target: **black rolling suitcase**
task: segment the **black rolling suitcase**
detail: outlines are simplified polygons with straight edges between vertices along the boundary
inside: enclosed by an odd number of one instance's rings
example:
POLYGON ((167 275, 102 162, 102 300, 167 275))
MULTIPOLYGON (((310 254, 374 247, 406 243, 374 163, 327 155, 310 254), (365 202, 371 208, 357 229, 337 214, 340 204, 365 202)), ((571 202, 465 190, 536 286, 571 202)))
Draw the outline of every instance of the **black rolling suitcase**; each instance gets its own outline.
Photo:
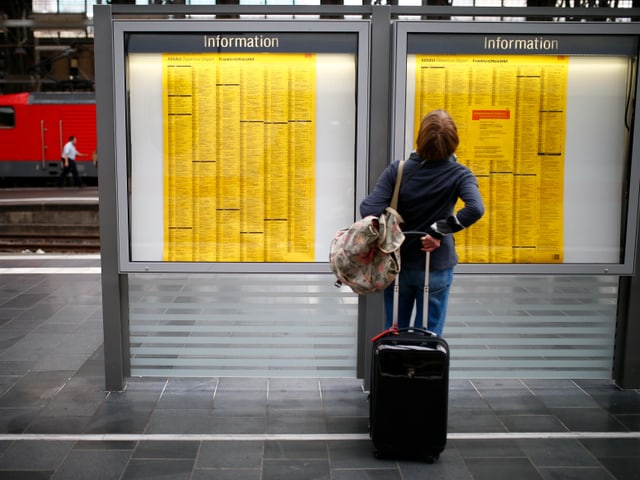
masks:
MULTIPOLYGON (((446 446, 447 432, 449 368, 449 347, 444 339, 426 330, 410 328, 406 329, 397 329, 398 280, 396 279, 394 294, 394 327, 373 338, 373 343, 370 391, 370 416, 369 420, 370 434, 374 447, 374 454, 379 458, 395 458, 420 459, 430 463, 435 462, 446 446)), ((429 252, 427 253, 424 295, 424 325, 427 325, 428 309, 429 252)))

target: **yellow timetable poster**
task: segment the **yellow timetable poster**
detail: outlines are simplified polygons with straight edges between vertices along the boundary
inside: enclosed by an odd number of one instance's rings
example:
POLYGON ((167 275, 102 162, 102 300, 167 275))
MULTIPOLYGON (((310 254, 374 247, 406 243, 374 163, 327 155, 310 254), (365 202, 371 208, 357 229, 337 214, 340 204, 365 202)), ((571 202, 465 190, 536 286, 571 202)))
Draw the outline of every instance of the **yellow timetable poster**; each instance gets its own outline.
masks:
POLYGON ((245 262, 314 262, 315 219, 315 54, 232 53, 227 54, 163 54, 164 173, 164 261, 245 262))
POLYGON ((457 152, 458 160, 470 168, 477 177, 486 208, 485 216, 469 229, 455 235, 461 263, 563 263, 564 151, 566 131, 566 112, 568 56, 514 55, 417 55, 416 60, 416 99, 414 124, 417 132, 421 118, 432 109, 444 109, 450 113, 458 125, 460 144, 457 152))

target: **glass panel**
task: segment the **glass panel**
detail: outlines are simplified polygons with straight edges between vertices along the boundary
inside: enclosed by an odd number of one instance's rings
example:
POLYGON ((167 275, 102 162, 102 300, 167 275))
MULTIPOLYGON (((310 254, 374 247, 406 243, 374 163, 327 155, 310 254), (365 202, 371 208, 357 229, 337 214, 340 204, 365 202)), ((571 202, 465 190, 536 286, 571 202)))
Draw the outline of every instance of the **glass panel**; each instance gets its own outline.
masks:
MULTIPOLYGON (((335 289, 330 275, 222 275, 130 274, 130 323, 132 376, 223 376, 356 377, 358 297, 346 289, 335 289)), ((452 288, 445 335, 451 350, 451 378, 611 378, 618 286, 618 277, 457 275, 452 288)))
POLYGON ((15 127, 15 112, 13 108, 5 106, 0 106, 0 128, 11 128, 15 127))
POLYGON ((285 33, 229 32, 217 34, 133 34, 129 37, 127 63, 131 141, 131 261, 138 262, 297 263, 324 263, 328 257, 328 241, 340 227, 352 223, 355 180, 357 71, 356 67, 357 33, 285 33))
POLYGON ((336 289, 328 275, 178 275, 152 276, 130 275, 130 331, 132 375, 155 376, 250 376, 291 377, 354 377, 356 366, 357 297, 347 291, 336 289))
POLYGON ((536 276, 489 276, 457 275, 453 284, 444 334, 451 348, 451 376, 459 378, 611 378, 617 303, 618 277, 536 276))
POLYGON ((87 13, 88 10, 92 10, 92 5, 97 4, 96 0, 32 0, 33 13, 87 13))
MULTIPOLYGON (((409 54, 407 58, 404 157, 414 149, 421 118, 431 110, 446 109, 457 123, 460 143, 456 153, 459 161, 470 168, 477 177, 487 213, 477 224, 455 236, 462 264, 560 264, 621 263, 623 256, 624 222, 626 213, 625 192, 628 175, 628 141, 630 133, 626 121, 631 97, 628 89, 635 70, 633 59, 623 55, 600 55, 504 54, 502 48, 518 50, 517 40, 499 36, 484 36, 484 48, 497 53, 441 54, 437 53, 409 54), (611 236, 591 235, 594 217, 611 236)), ((557 40, 544 37, 530 38, 538 51, 557 49, 557 40)))

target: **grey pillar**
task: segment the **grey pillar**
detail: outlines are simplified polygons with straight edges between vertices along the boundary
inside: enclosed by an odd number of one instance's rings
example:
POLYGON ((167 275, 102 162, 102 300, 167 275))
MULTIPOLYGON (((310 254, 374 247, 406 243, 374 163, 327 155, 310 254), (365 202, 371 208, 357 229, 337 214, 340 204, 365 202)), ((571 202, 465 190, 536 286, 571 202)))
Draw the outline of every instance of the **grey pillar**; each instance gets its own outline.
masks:
POLYGON ((622 388, 629 389, 640 389, 640 349, 637 342, 640 338, 640 280, 638 276, 640 271, 640 259, 636 257, 635 275, 631 277, 621 277, 619 285, 618 304, 618 315, 615 340, 613 377, 616 384, 622 388))
POLYGON ((114 83, 111 8, 108 4, 94 6, 96 90, 96 106, 98 141, 100 226, 101 258, 102 303, 105 367, 105 389, 111 391, 123 390, 125 376, 129 375, 128 340, 128 280, 126 275, 120 275, 118 271, 117 242, 117 219, 114 112, 114 83))
MULTIPOLYGON (((376 5, 372 7, 371 27, 370 92, 369 147, 368 182, 369 190, 373 188, 380 174, 389 163, 390 153, 390 137, 392 128, 390 124, 392 99, 391 94, 391 54, 390 50, 391 28, 391 12, 389 6, 376 5)), ((369 386, 371 355, 371 344, 370 339, 381 331, 384 325, 383 298, 382 294, 373 294, 359 297, 358 315, 359 353, 358 376, 364 379, 364 387, 368 390, 369 386)))

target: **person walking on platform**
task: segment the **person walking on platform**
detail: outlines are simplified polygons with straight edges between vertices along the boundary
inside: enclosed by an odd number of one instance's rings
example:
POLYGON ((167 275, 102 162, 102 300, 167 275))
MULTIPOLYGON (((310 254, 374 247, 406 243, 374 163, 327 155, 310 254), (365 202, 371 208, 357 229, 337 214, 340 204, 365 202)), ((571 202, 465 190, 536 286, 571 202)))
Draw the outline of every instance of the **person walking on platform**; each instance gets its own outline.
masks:
POLYGON ((64 146, 62 152, 62 171, 57 182, 57 187, 61 188, 65 179, 69 172, 71 172, 76 186, 81 187, 83 186, 78 172, 75 160, 77 156, 85 156, 88 154, 80 153, 76 148, 77 137, 73 136, 70 136, 67 143, 64 146))

